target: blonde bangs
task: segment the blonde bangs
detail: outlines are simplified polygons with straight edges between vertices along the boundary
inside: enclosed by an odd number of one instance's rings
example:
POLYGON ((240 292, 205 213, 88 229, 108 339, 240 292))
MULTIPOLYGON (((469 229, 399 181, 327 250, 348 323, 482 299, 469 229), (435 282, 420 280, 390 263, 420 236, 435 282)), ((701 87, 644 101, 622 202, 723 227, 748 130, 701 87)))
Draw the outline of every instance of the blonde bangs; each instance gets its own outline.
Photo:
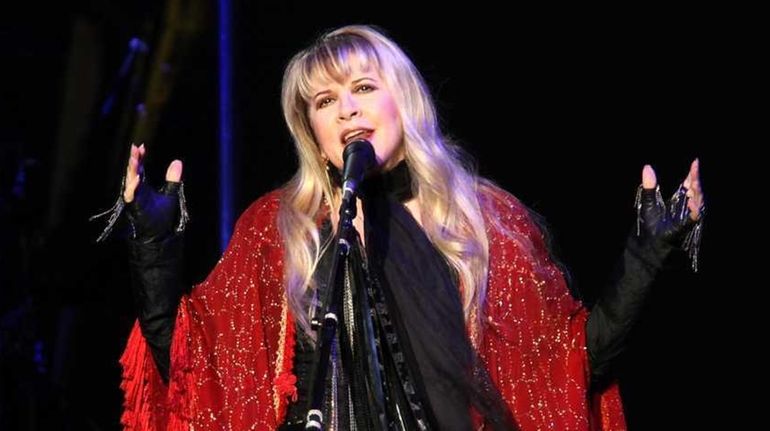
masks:
POLYGON ((380 69, 380 62, 376 50, 369 41, 361 37, 333 37, 324 40, 307 53, 305 57, 300 60, 296 86, 298 91, 306 103, 313 97, 313 84, 337 82, 342 82, 353 73, 351 59, 355 58, 364 72, 380 69))

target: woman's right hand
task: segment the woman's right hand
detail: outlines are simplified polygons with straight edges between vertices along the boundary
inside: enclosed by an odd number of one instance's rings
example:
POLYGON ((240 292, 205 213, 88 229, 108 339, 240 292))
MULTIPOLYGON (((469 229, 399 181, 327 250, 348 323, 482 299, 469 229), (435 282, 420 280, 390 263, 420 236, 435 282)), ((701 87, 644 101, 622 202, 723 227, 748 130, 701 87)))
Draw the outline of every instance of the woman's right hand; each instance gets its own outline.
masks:
POLYGON ((177 219, 180 215, 179 194, 183 165, 179 159, 170 163, 166 173, 166 183, 159 191, 155 191, 152 187, 142 181, 143 173, 143 162, 146 152, 144 144, 140 146, 132 145, 126 173, 126 179, 123 198, 126 203, 128 217, 134 228, 135 240, 146 243, 161 241, 174 234, 177 219))
MULTIPOLYGON (((126 170, 126 182, 123 195, 125 203, 129 203, 133 201, 136 190, 140 183, 143 172, 143 161, 146 151, 144 144, 137 146, 132 144, 130 156, 126 170)), ((179 183, 181 179, 183 167, 183 163, 179 160, 173 160, 167 169, 166 176, 166 181, 179 183)))

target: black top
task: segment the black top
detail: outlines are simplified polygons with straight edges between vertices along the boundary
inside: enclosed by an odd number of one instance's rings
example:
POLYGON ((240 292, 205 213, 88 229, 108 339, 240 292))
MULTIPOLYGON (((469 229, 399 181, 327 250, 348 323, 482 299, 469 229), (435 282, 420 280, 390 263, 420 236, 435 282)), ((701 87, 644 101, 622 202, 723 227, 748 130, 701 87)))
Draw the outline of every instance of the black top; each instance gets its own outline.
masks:
MULTIPOLYGON (((469 407, 473 406, 497 428, 512 429, 512 419, 499 394, 478 361, 466 334, 460 297, 454 273, 401 202, 412 197, 411 179, 405 162, 388 172, 364 180, 361 190, 365 220, 366 250, 353 243, 350 271, 356 306, 347 323, 343 320, 336 358, 339 369, 338 380, 327 385, 348 396, 338 396, 337 411, 348 411, 352 400, 356 429, 375 429, 384 422, 370 420, 371 412, 379 412, 385 421, 403 420, 402 429, 417 429, 420 424, 432 429, 470 429, 469 407), (365 345, 367 337, 374 337, 377 348, 353 350, 350 339, 365 345), (385 387, 380 391, 372 389, 372 381, 385 387)), ((649 287, 673 247, 648 236, 631 234, 617 271, 589 316, 586 331, 588 353, 594 381, 606 380, 610 361, 623 350, 627 334, 638 316, 649 287)), ((181 234, 160 242, 130 241, 132 286, 138 304, 140 325, 163 379, 168 380, 169 356, 175 313, 181 294, 181 234)), ((303 421, 307 409, 308 383, 315 354, 311 341, 298 329, 293 372, 298 376, 298 400, 290 405, 285 426, 303 421)), ((320 291, 324 290, 329 264, 328 249, 317 268, 315 276, 320 291)), ((322 229, 322 238, 329 238, 332 230, 328 221, 322 229)), ((331 168, 332 180, 340 183, 339 173, 331 168)))

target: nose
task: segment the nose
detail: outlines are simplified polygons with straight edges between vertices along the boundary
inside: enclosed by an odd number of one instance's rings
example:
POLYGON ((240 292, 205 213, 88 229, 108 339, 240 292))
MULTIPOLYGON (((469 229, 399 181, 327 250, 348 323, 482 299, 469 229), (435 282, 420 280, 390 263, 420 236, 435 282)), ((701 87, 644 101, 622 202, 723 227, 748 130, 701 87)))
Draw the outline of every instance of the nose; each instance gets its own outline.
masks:
POLYGON ((356 116, 360 115, 360 109, 357 102, 352 94, 345 94, 340 96, 339 107, 339 120, 348 120, 356 116))

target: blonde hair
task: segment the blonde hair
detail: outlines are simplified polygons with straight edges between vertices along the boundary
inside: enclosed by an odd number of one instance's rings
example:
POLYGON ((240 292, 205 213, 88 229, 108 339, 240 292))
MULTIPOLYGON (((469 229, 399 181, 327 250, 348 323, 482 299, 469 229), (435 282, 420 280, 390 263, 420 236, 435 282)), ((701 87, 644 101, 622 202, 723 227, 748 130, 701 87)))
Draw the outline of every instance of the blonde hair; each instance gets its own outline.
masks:
POLYGON ((285 245, 284 267, 287 297, 293 314, 305 332, 310 335, 308 310, 310 303, 308 289, 314 289, 313 274, 324 246, 320 241, 318 220, 329 211, 324 201, 332 208, 339 206, 339 197, 332 187, 325 171, 326 166, 312 132, 307 114, 312 83, 319 79, 338 81, 351 73, 349 59, 355 56, 364 69, 375 67, 395 97, 404 129, 403 142, 406 162, 411 174, 413 191, 421 209, 420 219, 424 231, 458 276, 466 321, 475 318, 479 319, 486 292, 489 257, 489 245, 478 195, 480 187, 490 183, 479 178, 465 163, 462 151, 440 133, 435 107, 427 85, 413 63, 401 49, 381 32, 370 26, 345 26, 324 35, 311 46, 295 55, 285 69, 282 88, 282 106, 285 119, 295 144, 299 160, 299 170, 284 187, 277 223, 285 245))

